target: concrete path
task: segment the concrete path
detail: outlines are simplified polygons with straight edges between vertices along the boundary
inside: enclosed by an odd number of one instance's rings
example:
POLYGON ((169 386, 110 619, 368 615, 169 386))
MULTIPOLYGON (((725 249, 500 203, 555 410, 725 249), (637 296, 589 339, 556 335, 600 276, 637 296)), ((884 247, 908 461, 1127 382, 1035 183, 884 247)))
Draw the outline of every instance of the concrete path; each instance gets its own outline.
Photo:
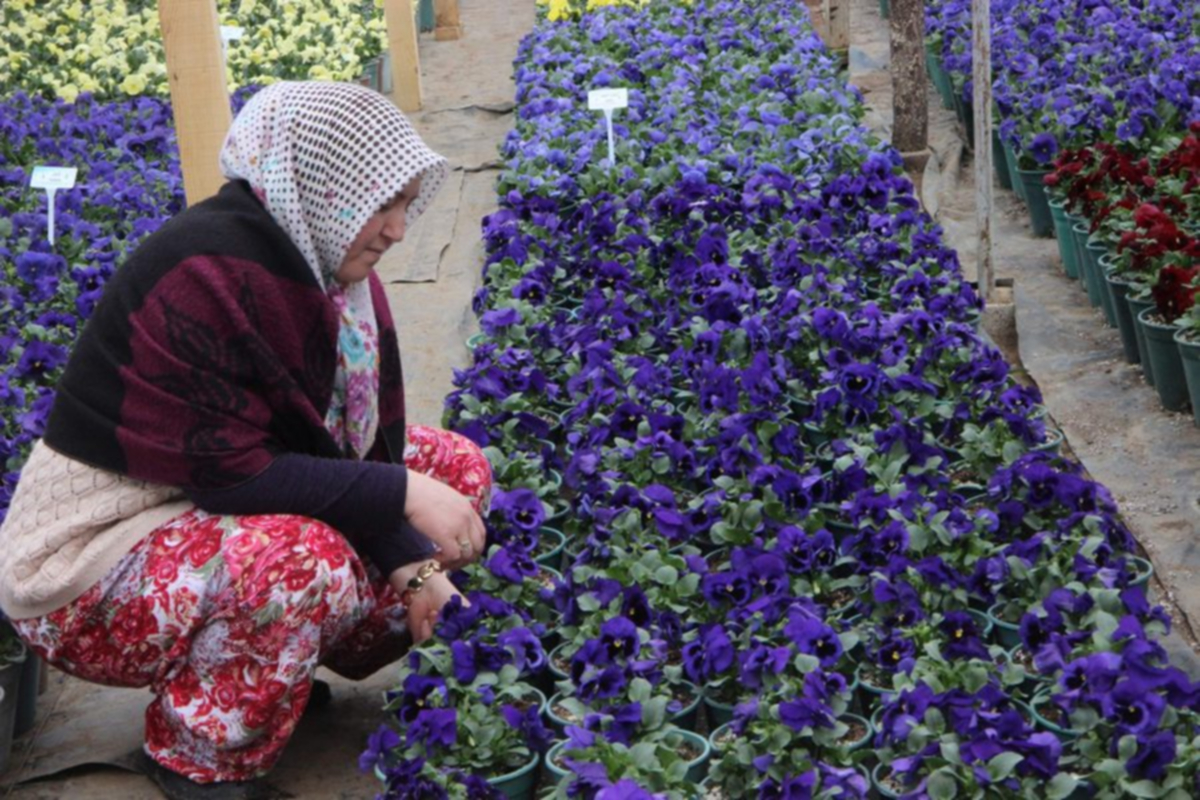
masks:
MULTIPOLYGON (((1066 433, 1068 445, 1090 474, 1113 492, 1125 520, 1155 566, 1157 600, 1170 606, 1177 631, 1167 644, 1180 664, 1200 678, 1195 631, 1200 631, 1200 429, 1193 427, 1190 415, 1162 411, 1155 391, 1141 379, 1140 368, 1124 364, 1118 332, 1104 326, 1102 314, 1091 308, 1080 284, 1063 273, 1055 239, 1033 239, 1024 205, 1014 195, 996 185, 993 230, 995 276, 1013 280, 1019 365, 1040 388, 1051 416, 1066 433)), ((929 84, 930 146, 934 154, 925 173, 922 197, 925 206, 944 227, 948 242, 958 251, 965 275, 974 280, 977 243, 972 156, 963 148, 964 133, 953 112, 941 108, 939 97, 929 84)), ((869 105, 867 123, 885 139, 890 138, 892 91, 889 61, 888 22, 880 18, 876 0, 854 0, 852 11, 851 82, 862 89, 869 105)))
MULTIPOLYGON (((450 160, 453 172, 437 201, 403 244, 394 249, 379 267, 399 326, 410 422, 439 424, 443 397, 451 390, 452 368, 465 366, 469 357, 463 342, 475 329, 469 301, 478 284, 483 261, 479 221, 494 209, 497 149, 511 125, 514 90, 510 70, 519 40, 533 28, 535 0, 459 0, 465 35, 459 41, 436 42, 428 35, 420 40, 425 108, 410 116, 423 139, 450 160)), ((38 727, 15 744, 8 773, 0 778, 0 784, 52 774, 11 788, 2 796, 24 800, 77 799, 154 800, 162 795, 145 777, 96 764, 112 764, 141 744, 143 709, 150 699, 148 691, 101 688, 55 672, 40 702, 38 727)), ((357 773, 357 759, 369 735, 382 720, 382 692, 393 685, 391 670, 385 668, 364 682, 352 683, 322 671, 334 688, 334 703, 306 715, 270 780, 281 789, 299 798, 361 798, 374 796, 380 787, 377 779, 357 773)))

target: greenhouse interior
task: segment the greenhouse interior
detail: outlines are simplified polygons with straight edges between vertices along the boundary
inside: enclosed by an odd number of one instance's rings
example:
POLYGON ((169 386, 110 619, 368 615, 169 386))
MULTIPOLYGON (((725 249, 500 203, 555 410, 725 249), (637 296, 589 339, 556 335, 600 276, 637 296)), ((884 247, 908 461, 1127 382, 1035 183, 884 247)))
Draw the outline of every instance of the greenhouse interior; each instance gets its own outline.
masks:
POLYGON ((1200 790, 1200 2, 1175 0, 4 0, 0 63, 0 784, 5 798, 503 800, 1193 799, 1200 790))

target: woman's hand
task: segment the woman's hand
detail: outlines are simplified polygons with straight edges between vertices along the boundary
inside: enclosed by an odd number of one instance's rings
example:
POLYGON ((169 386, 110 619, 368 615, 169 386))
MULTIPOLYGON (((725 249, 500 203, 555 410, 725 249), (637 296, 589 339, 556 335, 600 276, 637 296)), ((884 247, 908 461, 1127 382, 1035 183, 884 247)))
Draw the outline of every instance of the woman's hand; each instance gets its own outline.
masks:
MULTIPOLYGON (((412 594, 407 610, 406 622, 415 644, 420 644, 431 637, 441 609, 454 597, 461 595, 444 573, 435 573, 423 581, 422 589, 412 594)), ((394 591, 403 596, 409 580, 425 562, 418 562, 395 570, 389 577, 389 581, 394 591)), ((470 605, 464 597, 462 605, 470 605)))
POLYGON ((434 556, 446 569, 460 569, 483 555, 486 538, 484 523, 467 498, 442 482, 414 470, 409 470, 405 514, 410 523, 437 546, 440 551, 434 556))

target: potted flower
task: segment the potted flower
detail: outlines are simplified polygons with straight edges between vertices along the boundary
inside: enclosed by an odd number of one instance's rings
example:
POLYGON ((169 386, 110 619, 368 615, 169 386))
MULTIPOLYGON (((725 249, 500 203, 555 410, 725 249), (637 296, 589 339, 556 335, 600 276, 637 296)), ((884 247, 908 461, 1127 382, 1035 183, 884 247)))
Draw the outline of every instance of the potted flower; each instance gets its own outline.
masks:
POLYGON ((552 741, 541 720, 546 698, 536 688, 517 679, 521 670, 510 662, 493 671, 484 671, 484 658, 496 655, 493 651, 469 652, 473 645, 457 641, 467 647, 454 650, 440 643, 414 650, 403 664, 399 689, 389 692, 385 709, 394 716, 395 723, 384 725, 372 738, 359 763, 363 769, 373 769, 385 785, 385 796, 409 797, 416 774, 444 789, 465 779, 485 784, 515 800, 532 798, 539 758, 552 741))
POLYGON ((752 679, 763 683, 757 695, 736 707, 733 721, 715 730, 712 739, 718 758, 712 770, 709 783, 726 797, 744 797, 756 791, 781 791, 788 787, 807 787, 814 797, 867 797, 868 777, 856 767, 872 732, 866 719, 847 712, 851 694, 844 677, 821 666, 822 658, 803 652, 803 642, 798 643, 801 652, 791 662, 796 670, 771 668, 752 679))
POLYGON ((1195 302, 1196 293, 1200 291, 1200 285, 1194 281, 1192 288, 1191 305, 1176 320, 1177 330, 1173 336, 1179 351, 1193 413, 1195 424, 1200 427, 1200 303, 1195 302))
POLYGON ((662 796, 671 800, 688 800, 701 794, 699 784, 704 778, 709 752, 707 741, 695 734, 676 728, 663 728, 632 743, 617 742, 580 727, 572 726, 566 729, 567 738, 552 747, 547 756, 547 770, 556 784, 551 797, 561 800, 580 798, 591 800, 607 790, 607 796, 645 800, 662 796))
POLYGON ((880 748, 880 763, 872 775, 878 790, 884 797, 900 797, 916 791, 933 797, 1036 796, 1068 797, 1076 788, 1068 773, 1059 769, 1063 748, 1055 734, 1037 731, 1023 709, 993 681, 986 681, 975 689, 957 688, 941 693, 922 681, 883 706, 876 743, 880 748))

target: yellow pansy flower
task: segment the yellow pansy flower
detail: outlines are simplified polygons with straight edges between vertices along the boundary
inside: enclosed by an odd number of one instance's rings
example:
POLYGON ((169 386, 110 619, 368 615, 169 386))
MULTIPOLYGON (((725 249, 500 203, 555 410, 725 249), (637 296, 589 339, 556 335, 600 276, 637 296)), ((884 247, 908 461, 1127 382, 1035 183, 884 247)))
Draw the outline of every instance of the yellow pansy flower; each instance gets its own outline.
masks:
POLYGON ((119 88, 128 95, 133 96, 141 95, 145 91, 147 83, 143 76, 136 74, 126 75, 119 88))

